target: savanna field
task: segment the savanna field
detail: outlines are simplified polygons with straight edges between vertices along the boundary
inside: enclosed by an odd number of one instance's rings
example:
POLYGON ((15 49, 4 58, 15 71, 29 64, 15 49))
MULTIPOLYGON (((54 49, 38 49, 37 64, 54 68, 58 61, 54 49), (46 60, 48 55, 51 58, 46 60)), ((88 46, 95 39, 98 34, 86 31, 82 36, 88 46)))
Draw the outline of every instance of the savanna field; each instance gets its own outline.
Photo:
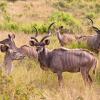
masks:
MULTIPOLYGON (((7 34, 12 34, 14 33, 16 35, 15 40, 17 47, 19 47, 22 45, 29 45, 29 41, 31 36, 35 34, 35 30, 33 30, 33 26, 35 26, 38 30, 40 35, 39 39, 41 39, 43 35, 47 34, 48 27, 50 23, 55 22, 55 26, 57 27, 61 25, 63 25, 65 29, 69 30, 70 33, 83 35, 96 34, 91 28, 91 23, 86 18, 86 17, 90 17, 94 21, 94 25, 98 27, 100 30, 100 0, 0 0, 0 41, 4 39, 9 35, 7 34)), ((50 71, 43 71, 40 67, 38 61, 35 59, 30 59, 26 57, 24 60, 20 61, 13 61, 14 67, 13 71, 8 77, 5 73, 3 68, 3 70, 0 69, 0 100, 100 100, 100 55, 96 55, 98 62, 95 75, 93 75, 92 70, 91 70, 90 74, 93 80, 93 84, 91 88, 91 89, 85 87, 82 77, 80 73, 69 73, 67 72, 63 73, 64 79, 64 87, 62 88, 59 87, 57 78, 56 74, 55 74, 50 71)), ((52 27, 51 32, 52 30, 52 35, 50 38, 50 45, 46 48, 52 49, 60 47, 60 45, 56 36, 55 31, 55 27, 52 27)), ((73 43, 68 46, 65 47, 72 48, 86 48, 85 44, 79 45, 77 43, 73 43)), ((0 64, 4 63, 3 62, 4 53, 0 53, 0 64)))

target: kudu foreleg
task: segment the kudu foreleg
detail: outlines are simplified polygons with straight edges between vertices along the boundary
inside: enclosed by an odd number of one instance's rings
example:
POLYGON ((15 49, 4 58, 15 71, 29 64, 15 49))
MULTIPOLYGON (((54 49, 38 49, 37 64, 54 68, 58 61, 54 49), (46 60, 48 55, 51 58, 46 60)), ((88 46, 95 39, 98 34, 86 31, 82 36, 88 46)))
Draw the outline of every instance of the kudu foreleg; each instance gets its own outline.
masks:
POLYGON ((62 72, 57 72, 58 80, 59 86, 63 87, 64 83, 63 85, 63 79, 62 72))
POLYGON ((13 66, 12 61, 8 61, 4 63, 5 65, 6 74, 8 74, 8 75, 12 72, 13 68, 13 66))

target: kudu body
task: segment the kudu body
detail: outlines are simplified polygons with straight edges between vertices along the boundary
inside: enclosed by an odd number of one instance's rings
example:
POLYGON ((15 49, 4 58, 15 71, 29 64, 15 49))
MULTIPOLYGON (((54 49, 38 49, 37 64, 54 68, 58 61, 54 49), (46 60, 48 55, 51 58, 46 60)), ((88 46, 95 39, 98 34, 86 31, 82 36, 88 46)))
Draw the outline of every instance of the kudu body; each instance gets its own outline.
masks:
MULTIPOLYGON (((30 42, 29 42, 31 46, 35 46, 37 48, 38 56, 38 60, 40 64, 40 67, 44 70, 50 69, 53 72, 57 74, 58 78, 59 85, 61 85, 61 82, 63 78, 62 76, 62 72, 73 72, 71 73, 77 72, 81 72, 83 78, 85 82, 86 83, 91 84, 92 82, 92 80, 89 74, 90 69, 93 68, 93 70, 95 70, 97 61, 95 57, 94 58, 93 54, 88 51, 81 49, 71 49, 59 48, 51 50, 51 51, 44 46, 49 45, 50 41, 47 38, 51 35, 49 31, 47 36, 46 34, 45 38, 44 36, 40 42, 35 38, 37 37, 31 37, 32 41, 31 39, 30 42)), ((58 29, 57 31, 59 31, 58 29)))
POLYGON ((4 39, 5 40, 0 41, 0 46, 1 44, 0 48, 1 52, 4 52, 5 53, 4 60, 4 66, 5 64, 7 74, 10 74, 13 68, 12 62, 15 60, 21 60, 26 56, 33 58, 37 58, 37 53, 35 49, 29 46, 25 45, 20 46, 22 47, 17 48, 19 47, 16 47, 14 40, 15 36, 14 34, 12 35, 8 35, 8 38, 4 39))
POLYGON ((59 31, 56 32, 57 37, 61 46, 69 45, 71 43, 76 41, 77 36, 76 36, 72 34, 67 33, 65 34, 61 34, 61 29, 62 31, 63 27, 64 26, 59 27, 59 31))
POLYGON ((93 35, 86 36, 82 36, 78 38, 78 42, 80 43, 85 41, 86 44, 90 49, 91 50, 98 54, 100 50, 100 31, 97 27, 93 26, 93 22, 89 17, 88 20, 89 18, 92 23, 92 27, 95 31, 97 34, 93 35))

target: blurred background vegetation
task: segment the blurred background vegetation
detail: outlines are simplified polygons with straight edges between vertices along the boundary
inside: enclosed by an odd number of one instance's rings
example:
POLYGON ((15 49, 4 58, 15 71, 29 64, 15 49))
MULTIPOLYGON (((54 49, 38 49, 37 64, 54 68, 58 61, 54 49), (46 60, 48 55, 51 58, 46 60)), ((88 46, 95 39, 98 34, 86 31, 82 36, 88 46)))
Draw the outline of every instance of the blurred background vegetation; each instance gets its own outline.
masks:
POLYGON ((0 29, 3 30, 7 30, 11 31, 28 33, 32 33, 33 27, 34 26, 35 26, 39 29, 40 33, 44 33, 47 31, 48 25, 52 22, 56 22, 56 24, 57 26, 62 25, 66 27, 68 29, 73 33, 86 33, 86 27, 90 26, 85 22, 89 22, 88 21, 86 18, 87 16, 93 19, 95 24, 95 25, 99 27, 100 21, 100 5, 99 0, 1 0, 0 3, 0 29))

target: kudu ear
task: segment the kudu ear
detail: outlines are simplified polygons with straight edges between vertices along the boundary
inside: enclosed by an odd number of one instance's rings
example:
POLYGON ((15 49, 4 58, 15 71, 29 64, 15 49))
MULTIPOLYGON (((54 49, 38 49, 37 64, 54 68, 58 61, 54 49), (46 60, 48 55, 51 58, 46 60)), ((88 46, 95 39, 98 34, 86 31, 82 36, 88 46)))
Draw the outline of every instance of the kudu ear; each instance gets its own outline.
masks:
POLYGON ((35 46, 35 41, 31 40, 29 42, 30 47, 31 46, 35 46))
POLYGON ((8 34, 8 37, 11 38, 11 36, 12 35, 8 34))
POLYGON ((14 39, 15 38, 15 34, 10 35, 9 33, 8 36, 10 39, 14 39))
POLYGON ((15 34, 12 34, 11 38, 14 39, 15 38, 15 34))
POLYGON ((45 42, 45 45, 49 45, 50 43, 50 41, 51 40, 47 39, 43 42, 45 42))

